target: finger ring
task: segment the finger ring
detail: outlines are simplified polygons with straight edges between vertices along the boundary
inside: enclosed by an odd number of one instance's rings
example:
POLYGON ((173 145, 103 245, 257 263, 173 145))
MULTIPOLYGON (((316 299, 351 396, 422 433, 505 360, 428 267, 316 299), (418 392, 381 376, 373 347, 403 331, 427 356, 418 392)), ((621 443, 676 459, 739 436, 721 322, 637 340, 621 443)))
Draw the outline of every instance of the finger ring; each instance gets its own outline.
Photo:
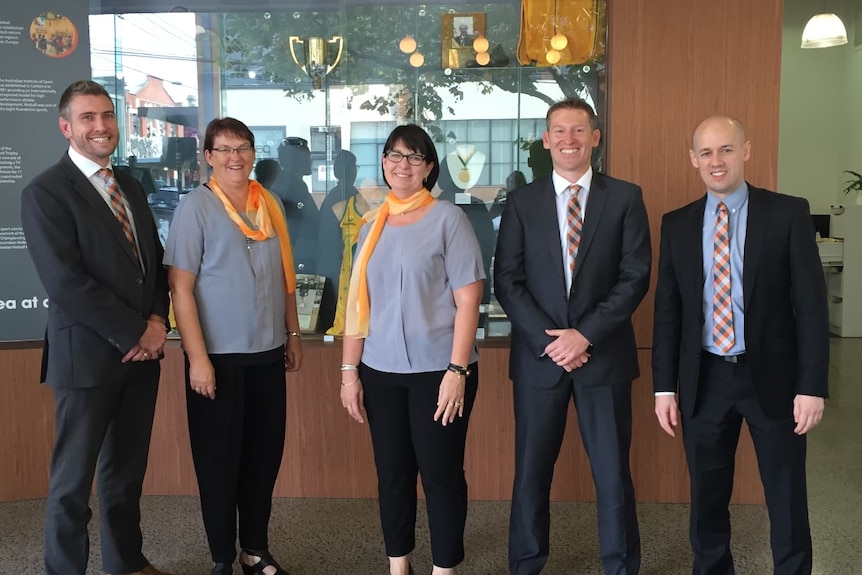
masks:
POLYGON ((343 404, 343 407, 346 408, 347 406, 347 404, 343 404))
POLYGON ((455 406, 460 406, 461 404, 462 403, 457 401, 455 402, 454 403, 455 406))
POLYGON ((201 390, 201 388, 194 388, 195 393, 196 392, 200 392, 201 390))
POLYGON ((150 355, 146 352, 144 352, 143 355, 144 358, 148 358, 149 356, 150 355))
POLYGON ((457 405, 453 402, 450 402, 449 401, 448 406, 450 406, 457 405))

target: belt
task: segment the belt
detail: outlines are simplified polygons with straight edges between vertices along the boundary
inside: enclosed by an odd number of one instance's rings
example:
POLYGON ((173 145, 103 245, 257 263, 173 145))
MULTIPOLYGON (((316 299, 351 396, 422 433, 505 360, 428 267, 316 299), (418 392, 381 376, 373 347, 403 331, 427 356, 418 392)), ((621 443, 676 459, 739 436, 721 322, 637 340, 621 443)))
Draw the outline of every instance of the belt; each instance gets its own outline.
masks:
POLYGON ((702 357, 713 360, 727 362, 725 363, 740 364, 746 363, 747 360, 746 353, 735 355, 718 355, 702 349, 702 357))

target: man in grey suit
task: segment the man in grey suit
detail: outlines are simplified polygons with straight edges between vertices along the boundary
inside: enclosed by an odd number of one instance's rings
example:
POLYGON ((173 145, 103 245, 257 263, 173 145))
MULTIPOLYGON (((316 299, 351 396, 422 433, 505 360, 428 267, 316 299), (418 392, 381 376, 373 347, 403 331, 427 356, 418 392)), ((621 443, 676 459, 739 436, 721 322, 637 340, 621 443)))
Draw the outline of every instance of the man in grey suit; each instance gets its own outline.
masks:
POLYGON ((543 143, 552 156, 553 174, 509 194, 501 220, 495 260, 495 294, 512 323, 510 376, 513 381, 516 431, 515 474, 510 528, 509 563, 512 575, 536 575, 543 569, 549 554, 549 499, 554 467, 564 435, 569 402, 574 399, 582 440, 589 458, 597 493, 599 540, 602 565, 607 575, 634 575, 640 568, 640 542, 629 462, 632 382, 639 374, 636 345, 631 316, 648 290, 651 260, 648 218, 639 186, 592 171, 590 155, 601 139, 595 112, 584 100, 563 100, 549 109, 543 143))
POLYGON ((26 186, 22 196, 22 222, 32 260, 50 300, 42 364, 42 380, 54 390, 56 433, 51 463, 45 534, 45 563, 47 575, 85 575, 89 549, 87 526, 92 513, 87 502, 97 469, 103 570, 111 574, 160 575, 143 555, 139 503, 148 455, 168 312, 167 274, 161 264, 163 252, 143 189, 134 178, 111 169, 110 158, 116 147, 119 131, 112 100, 102 85, 89 81, 77 81, 67 88, 59 101, 59 128, 70 144, 69 152, 26 186))

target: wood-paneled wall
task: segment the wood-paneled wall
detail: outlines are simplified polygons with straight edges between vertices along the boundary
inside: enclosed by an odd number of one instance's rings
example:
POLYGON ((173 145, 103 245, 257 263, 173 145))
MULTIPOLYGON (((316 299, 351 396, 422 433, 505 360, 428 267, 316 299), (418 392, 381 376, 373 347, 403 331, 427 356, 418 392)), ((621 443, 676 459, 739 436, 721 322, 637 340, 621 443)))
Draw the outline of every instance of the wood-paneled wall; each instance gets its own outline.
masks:
MULTIPOLYGON (((288 374, 288 421, 284 460, 275 491, 276 496, 376 498, 376 481, 368 425, 356 423, 346 415, 339 399, 340 345, 309 342, 304 349, 305 365, 298 374, 288 374)), ((0 350, 0 364, 11 383, 0 409, 0 501, 44 497, 47 492, 47 472, 53 435, 53 398, 49 389, 37 383, 41 349, 0 350)), ((514 467, 514 428, 511 385, 507 378, 508 348, 492 347, 481 349, 479 391, 470 424, 466 461, 466 471, 472 499, 510 499, 514 467)), ((152 440, 149 467, 144 487, 147 494, 196 494, 196 482, 191 460, 186 418, 182 352, 175 346, 166 350, 152 440)), ((635 382, 632 465, 639 501, 683 502, 687 500, 688 482, 680 440, 668 438, 655 422, 649 376, 635 382)), ((578 437, 576 413, 571 408, 568 430, 557 466, 552 496, 556 500, 588 501, 595 498, 588 462, 578 437)), ((763 496, 757 478, 757 468, 750 448, 743 448, 738 455, 736 502, 760 502, 763 496)), ((649 365, 649 350, 640 351, 641 365, 649 365)))
MULTIPOLYGON (((661 215, 701 195, 704 188, 687 157, 691 129, 705 116, 718 113, 736 115, 744 124, 754 147, 746 176, 761 186, 774 187, 776 179, 782 1, 727 0, 719 3, 703 0, 666 0, 660 3, 637 0, 609 0, 610 54, 608 145, 610 174, 641 184, 652 223, 653 245, 657 246, 661 215)), ((346 418, 338 398, 338 345, 309 342, 305 349, 305 366, 297 376, 289 376, 288 428, 284 462, 276 489, 277 496, 316 497, 375 497, 376 487, 368 430, 346 418)), ((0 501, 44 497, 47 490, 47 473, 53 430, 51 391, 38 384, 40 349, 0 349, 0 372, 4 390, 0 416, 0 501)), ((512 484, 514 432, 510 384, 507 377, 508 349, 491 347, 481 350, 479 393, 470 426, 466 466, 471 498, 508 500, 512 484)), ((650 364, 652 293, 635 315, 643 377, 635 383, 632 464, 639 501, 686 501, 688 486, 681 444, 659 430, 652 412, 650 364)), ((197 491, 186 432, 181 351, 171 347, 165 359, 145 492, 153 494, 189 494, 197 491)), ((551 494, 558 500, 590 500, 595 496, 573 411, 551 494)), ((738 456, 734 502, 763 502, 750 440, 746 432, 738 456)))

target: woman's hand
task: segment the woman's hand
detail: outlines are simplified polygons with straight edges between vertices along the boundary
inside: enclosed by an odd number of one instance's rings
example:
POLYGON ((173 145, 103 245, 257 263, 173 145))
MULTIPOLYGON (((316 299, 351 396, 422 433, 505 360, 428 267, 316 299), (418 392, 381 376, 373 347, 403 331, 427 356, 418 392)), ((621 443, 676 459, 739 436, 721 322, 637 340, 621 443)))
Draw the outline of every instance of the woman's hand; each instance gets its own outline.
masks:
POLYGON ((199 395, 214 399, 216 390, 214 371, 212 364, 207 356, 199 360, 190 361, 189 376, 190 388, 199 395))
POLYGON ((437 409, 434 415, 434 421, 442 420, 443 427, 453 422, 456 416, 462 417, 463 415, 466 380, 465 376, 446 370, 440 385, 438 394, 437 409))
POLYGON ((363 410, 364 412, 364 393, 362 383, 356 371, 347 371, 341 373, 347 374, 342 382, 340 395, 343 407, 347 409, 348 414, 359 423, 364 423, 363 410), (350 375, 356 375, 355 381, 350 381, 350 375))
POLYGON ((302 351, 301 340, 299 337, 292 336, 288 336, 285 348, 285 370, 288 372, 294 372, 300 369, 303 357, 302 351))

